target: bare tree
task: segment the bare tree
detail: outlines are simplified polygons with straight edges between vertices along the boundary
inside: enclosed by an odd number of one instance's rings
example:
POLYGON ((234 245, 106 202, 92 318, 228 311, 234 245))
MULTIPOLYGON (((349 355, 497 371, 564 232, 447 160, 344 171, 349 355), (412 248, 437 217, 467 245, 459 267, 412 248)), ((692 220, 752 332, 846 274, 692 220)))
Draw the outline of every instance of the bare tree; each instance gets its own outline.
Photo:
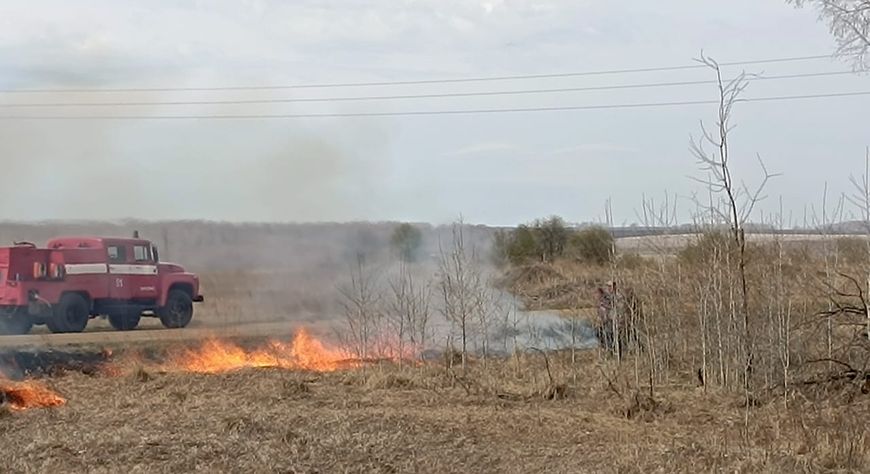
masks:
POLYGON ((492 335, 492 331, 493 321, 499 309, 497 303, 497 297, 492 289, 492 285, 485 282, 477 288, 477 294, 476 298, 478 311, 475 317, 475 323, 477 330, 479 346, 483 361, 484 368, 487 367, 490 351, 490 339, 492 335))
POLYGON ((441 310, 446 319, 458 329, 461 345, 461 357, 463 372, 467 372, 468 346, 469 338, 472 326, 480 317, 481 313, 485 310, 483 296, 486 292, 486 286, 477 256, 473 248, 468 249, 463 232, 463 224, 461 220, 453 224, 452 233, 452 244, 450 249, 440 249, 438 284, 442 301, 442 306, 441 310))
POLYGON ((364 359, 371 357, 373 352, 380 352, 376 346, 378 342, 376 338, 380 337, 383 314, 381 310, 381 296, 378 289, 378 280, 376 275, 367 265, 364 257, 360 253, 350 271, 350 284, 339 288, 339 292, 342 298, 341 302, 347 326, 351 346, 358 357, 364 359))
POLYGON ((424 348, 427 340, 431 290, 428 285, 421 285, 406 262, 401 260, 398 273, 389 283, 390 293, 390 300, 389 304, 391 325, 397 338, 397 347, 400 364, 407 355, 406 341, 411 345, 411 350, 418 352, 424 348))
POLYGON ((813 7, 819 11, 820 19, 825 21, 838 43, 837 55, 851 59, 858 68, 870 68, 870 0, 786 0, 790 4, 813 7))
MULTIPOLYGON (((868 261, 870 261, 870 146, 865 150, 865 166, 864 173, 860 180, 854 176, 850 176, 850 180, 854 188, 853 194, 846 197, 859 211, 863 227, 868 238, 866 243, 867 247, 868 261)), ((870 340, 870 306, 865 308, 866 320, 866 336, 870 340)), ((870 274, 868 274, 867 279, 868 294, 870 294, 870 274)))
MULTIPOLYGON (((811 214, 813 225, 821 229, 824 270, 824 278, 822 285, 829 301, 826 322, 827 358, 833 359, 834 324, 832 311, 834 307, 833 303, 835 295, 834 290, 840 265, 838 246, 831 235, 835 222, 842 222, 846 196, 842 195, 833 203, 833 207, 829 209, 829 195, 827 182, 824 184, 821 206, 821 215, 819 216, 814 206, 811 206, 811 214)), ((829 369, 833 369, 833 365, 829 363, 829 369)))
POLYGON ((763 173, 763 178, 758 186, 751 190, 745 183, 735 181, 731 171, 731 161, 729 137, 734 125, 731 122, 734 105, 739 102, 740 96, 748 85, 746 72, 742 73, 729 80, 724 79, 718 62, 702 53, 701 58, 697 60, 716 73, 718 90, 718 113, 715 131, 710 131, 701 123, 702 135, 699 139, 691 141, 691 149, 706 177, 698 180, 706 185, 712 195, 720 196, 724 202, 724 211, 713 202, 706 208, 723 223, 727 224, 736 254, 735 270, 734 275, 738 280, 740 294, 739 309, 742 322, 742 342, 743 376, 745 387, 748 392, 753 356, 752 332, 750 326, 749 296, 746 267, 746 251, 745 224, 757 203, 763 198, 762 193, 768 181, 774 176, 767 171, 762 160, 757 157, 763 173), (711 145, 714 151, 708 150, 711 145))

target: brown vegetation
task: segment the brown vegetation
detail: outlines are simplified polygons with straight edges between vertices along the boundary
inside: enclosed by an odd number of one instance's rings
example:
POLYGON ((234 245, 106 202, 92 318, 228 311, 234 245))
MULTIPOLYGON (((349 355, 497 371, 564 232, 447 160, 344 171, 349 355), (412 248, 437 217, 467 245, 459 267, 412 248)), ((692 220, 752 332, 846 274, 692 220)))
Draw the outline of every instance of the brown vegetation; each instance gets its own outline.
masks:
MULTIPOLYGON (((735 240, 712 225, 709 233, 692 237, 681 251, 645 249, 639 255, 620 253, 604 265, 567 257, 550 262, 505 267, 499 283, 532 309, 555 309, 566 316, 594 320, 596 288, 613 279, 641 302, 624 317, 640 337, 640 346, 612 356, 596 351, 534 352, 482 358, 491 317, 502 317, 490 297, 472 244, 464 255, 445 237, 437 256, 400 266, 399 273, 384 271, 381 259, 348 255, 333 266, 296 262, 286 268, 247 270, 212 269, 203 275, 209 300, 198 313, 202 324, 301 316, 308 300, 336 324, 358 322, 357 331, 344 331, 346 348, 360 356, 369 346, 419 350, 421 340, 446 351, 443 360, 400 366, 377 364, 329 374, 262 369, 213 374, 165 373, 143 364, 119 377, 74 374, 47 380, 69 403, 61 408, 8 413, 0 419, 0 442, 4 442, 8 472, 38 472, 54 469, 95 472, 192 470, 274 472, 352 471, 525 472, 546 470, 559 472, 862 471, 870 466, 864 418, 868 415, 866 312, 866 240, 820 236, 816 241, 795 241, 775 236, 745 242, 748 331, 744 329, 735 240), (457 310, 443 315, 451 327, 436 339, 424 328, 450 304, 457 310), (463 315, 474 344, 466 346, 466 371, 460 370, 463 315), (750 383, 746 384, 746 354, 751 352, 750 383)), ((309 318, 322 320, 312 309, 309 318)))
POLYGON ((523 356, 486 367, 472 363, 468 375, 459 375, 438 364, 412 368, 382 365, 359 370, 321 374, 271 369, 251 369, 215 375, 139 371, 120 377, 66 375, 49 382, 70 400, 63 408, 21 412, 0 418, 4 472, 180 472, 196 470, 219 472, 627 472, 767 471, 784 472, 860 471, 868 464, 864 423, 870 406, 865 396, 845 403, 840 391, 806 392, 785 407, 777 397, 758 400, 753 407, 753 424, 744 425, 742 397, 717 390, 703 391, 689 376, 675 377, 653 396, 628 388, 632 385, 589 352, 574 364, 565 356, 549 356, 547 369, 541 356, 523 356))
MULTIPOLYGON (((734 242, 725 235, 711 232, 700 236, 675 257, 644 258, 630 257, 630 265, 623 266, 619 257, 612 268, 590 266, 564 260, 553 265, 532 265, 512 268, 500 282, 534 308, 564 310, 569 314, 581 314, 595 305, 593 290, 614 278, 621 288, 629 289, 641 303, 635 314, 627 315, 640 330, 646 350, 630 369, 639 381, 667 384, 672 373, 691 370, 700 371, 705 384, 741 390, 743 363, 740 356, 746 335, 738 318, 740 281, 735 274, 734 242)), ((800 242, 786 242, 774 236, 766 242, 749 242, 746 247, 750 345, 754 355, 750 368, 754 375, 752 391, 767 391, 803 382, 811 374, 830 369, 832 374, 859 373, 868 369, 870 346, 867 339, 867 308, 866 243, 862 240, 834 238, 800 242)))

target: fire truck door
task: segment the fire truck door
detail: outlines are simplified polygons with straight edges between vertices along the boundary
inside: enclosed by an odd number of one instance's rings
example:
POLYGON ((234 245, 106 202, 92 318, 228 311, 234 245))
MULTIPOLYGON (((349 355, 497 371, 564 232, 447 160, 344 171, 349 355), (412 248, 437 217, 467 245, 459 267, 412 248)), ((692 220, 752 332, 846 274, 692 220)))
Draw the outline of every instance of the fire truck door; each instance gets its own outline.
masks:
POLYGON ((129 276, 126 270, 130 265, 129 257, 132 249, 125 245, 109 245, 106 247, 108 260, 108 275, 109 297, 113 299, 126 300, 131 298, 131 283, 129 280, 129 276))
POLYGON ((127 279, 130 285, 129 291, 132 298, 146 300, 156 299, 158 295, 158 273, 157 264, 152 252, 152 247, 149 245, 132 245, 132 263, 127 269, 127 279))

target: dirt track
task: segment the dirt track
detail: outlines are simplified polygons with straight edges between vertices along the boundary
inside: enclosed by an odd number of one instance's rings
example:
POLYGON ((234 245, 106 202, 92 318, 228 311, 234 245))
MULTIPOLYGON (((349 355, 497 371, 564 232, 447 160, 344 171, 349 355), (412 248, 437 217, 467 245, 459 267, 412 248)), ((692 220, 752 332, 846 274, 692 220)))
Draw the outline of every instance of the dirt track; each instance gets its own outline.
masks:
POLYGON ((82 345, 120 345, 132 343, 177 341, 186 340, 204 339, 212 337, 244 337, 273 336, 278 337, 291 334, 296 326, 287 322, 273 322, 271 323, 257 323, 240 325, 205 327, 194 327, 182 329, 139 329, 125 332, 108 330, 102 330, 98 327, 82 333, 68 334, 58 334, 42 333, 14 336, 0 336, 0 348, 7 349, 16 349, 34 347, 60 347, 82 345))

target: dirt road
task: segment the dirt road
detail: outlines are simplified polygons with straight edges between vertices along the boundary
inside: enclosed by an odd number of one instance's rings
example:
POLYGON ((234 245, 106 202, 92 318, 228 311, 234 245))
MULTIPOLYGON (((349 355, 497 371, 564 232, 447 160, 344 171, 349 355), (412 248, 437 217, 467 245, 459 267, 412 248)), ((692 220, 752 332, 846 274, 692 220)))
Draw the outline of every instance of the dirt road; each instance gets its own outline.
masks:
POLYGON ((256 323, 240 325, 204 327, 191 327, 182 329, 144 328, 131 331, 112 331, 98 326, 83 333, 63 334, 39 333, 15 336, 0 336, 0 349, 50 348, 83 345, 109 345, 113 346, 153 342, 181 341, 203 339, 214 337, 225 338, 248 337, 278 337, 290 335, 298 325, 287 322, 274 322, 270 323, 256 323))

